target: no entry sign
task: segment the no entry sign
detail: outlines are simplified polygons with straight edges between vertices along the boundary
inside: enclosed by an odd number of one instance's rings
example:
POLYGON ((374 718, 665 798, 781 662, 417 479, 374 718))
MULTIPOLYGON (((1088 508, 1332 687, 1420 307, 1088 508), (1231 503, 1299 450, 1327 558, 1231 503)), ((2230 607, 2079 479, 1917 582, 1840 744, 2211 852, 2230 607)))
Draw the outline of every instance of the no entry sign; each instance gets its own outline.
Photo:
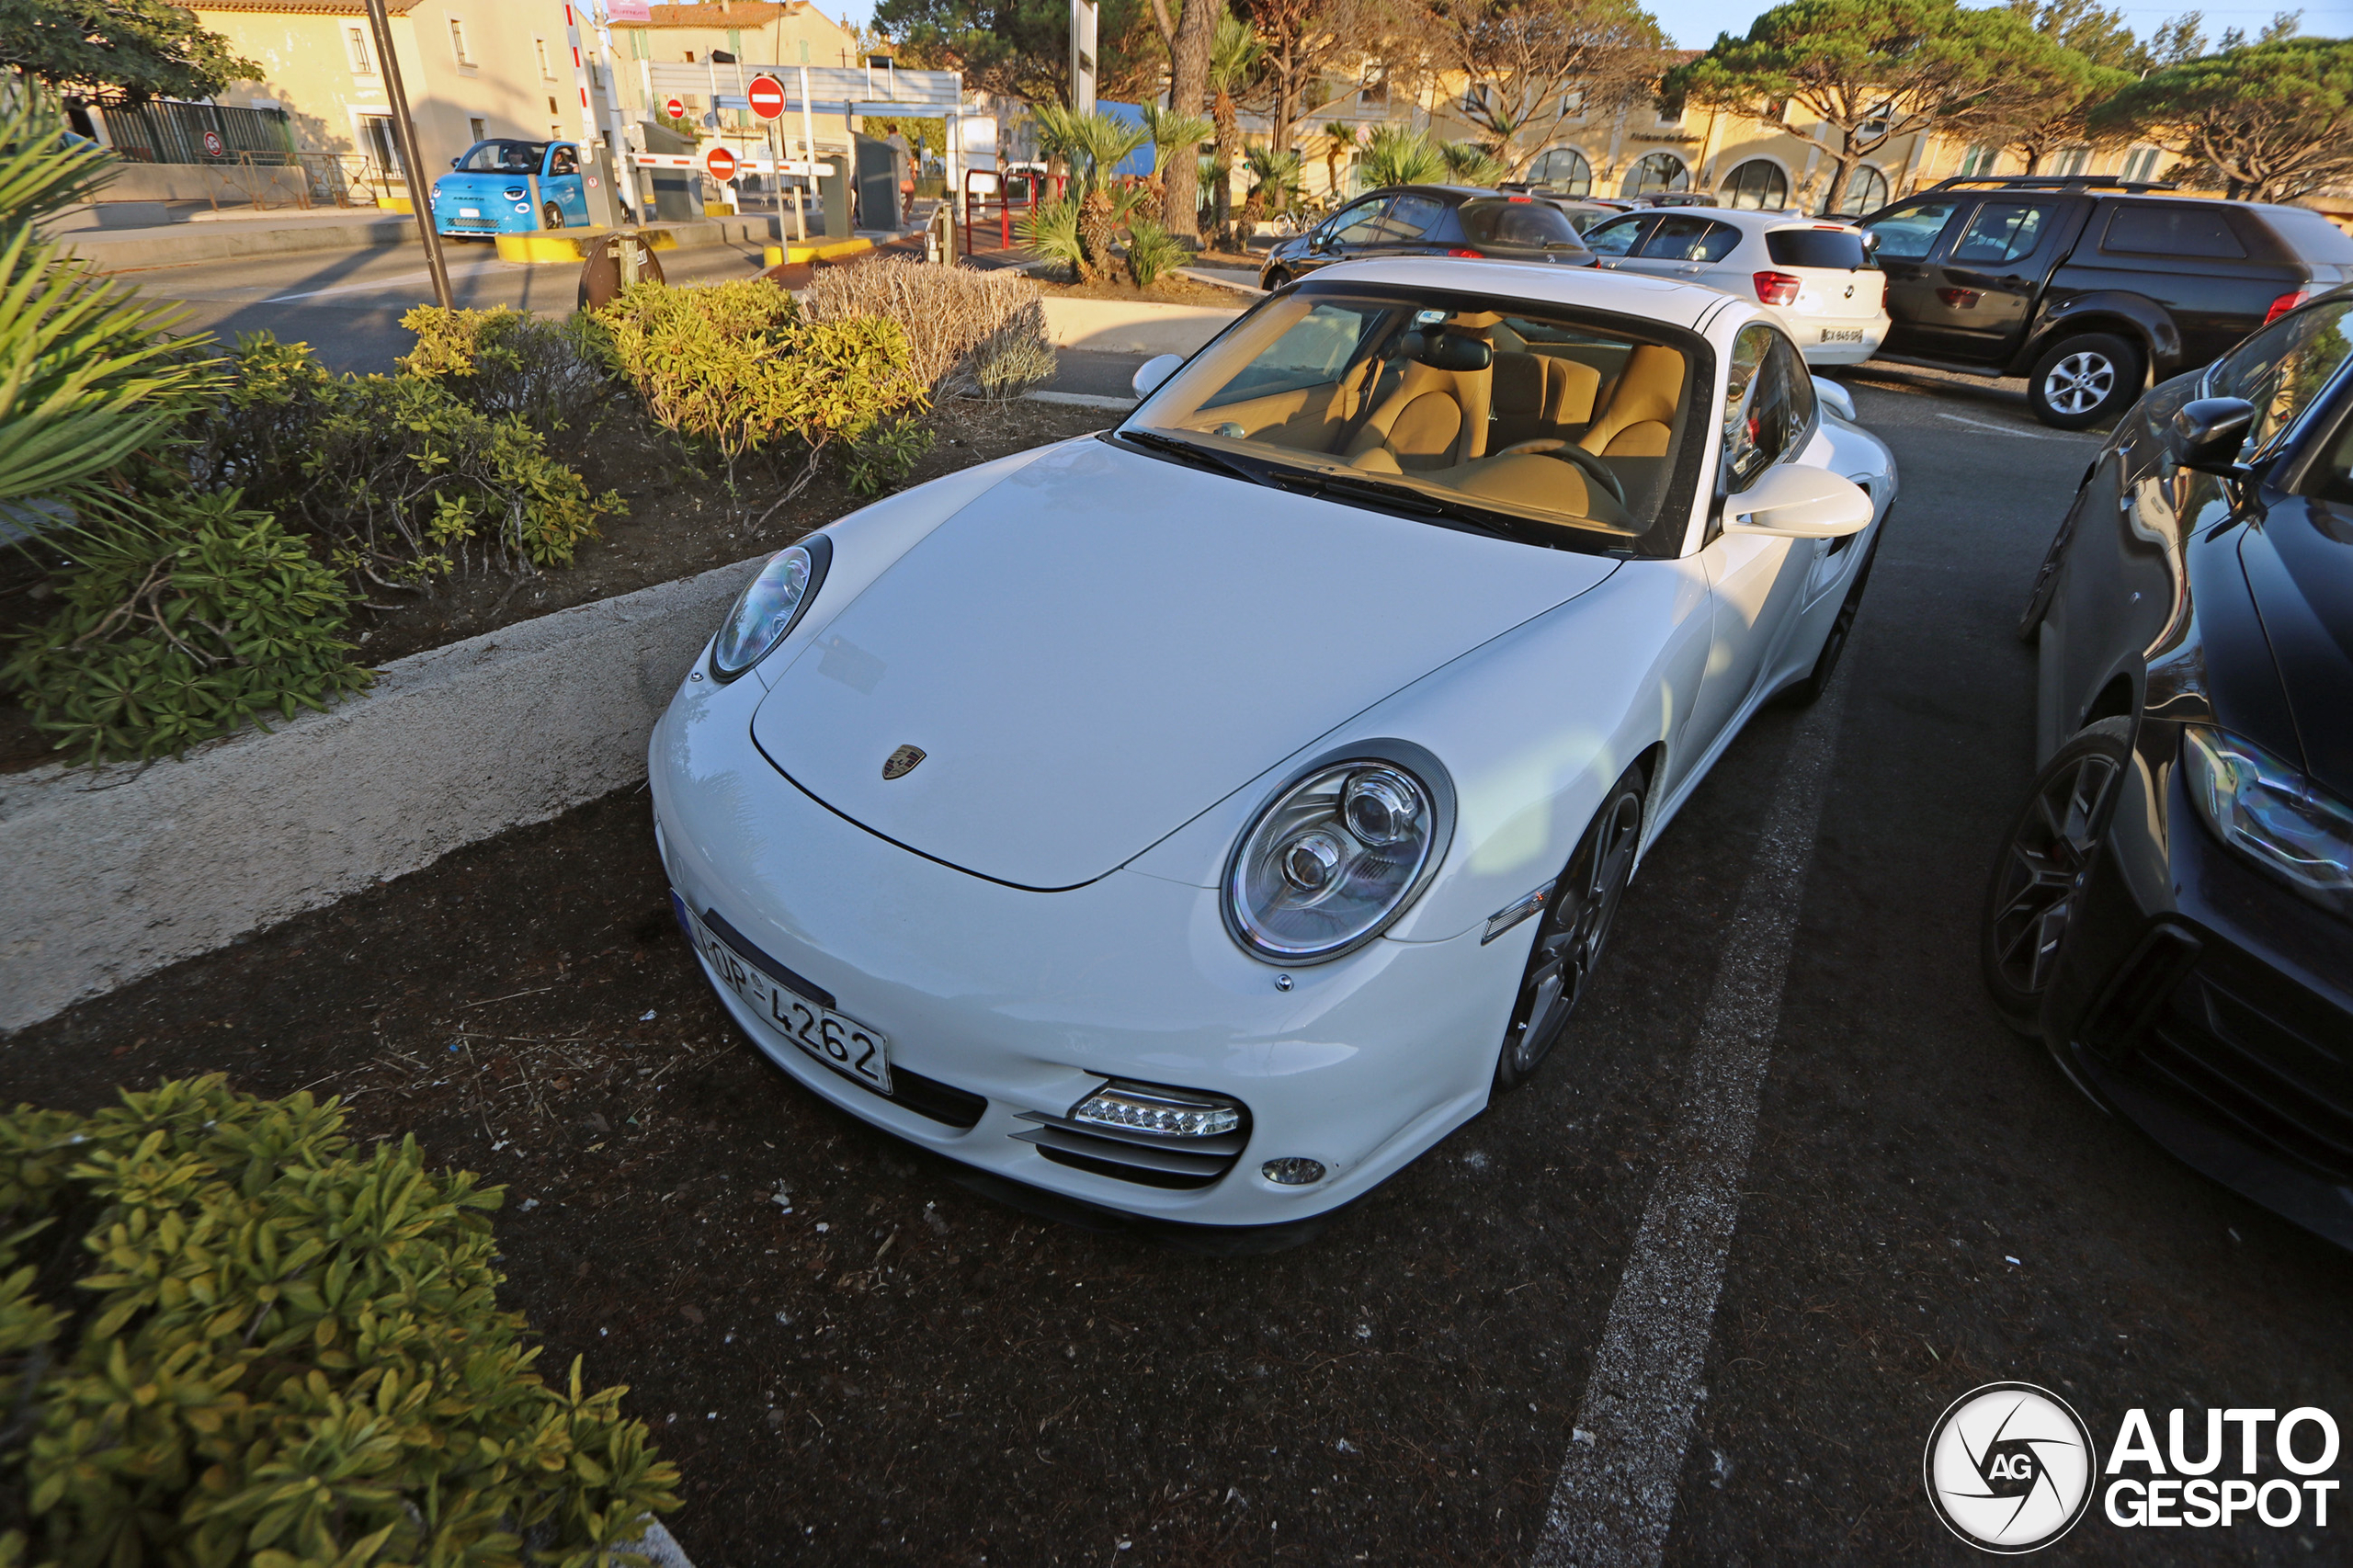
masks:
POLYGON ((786 104, 783 85, 772 76, 762 74, 753 79, 747 85, 746 95, 751 111, 762 120, 774 120, 784 115, 786 104))
POLYGON ((682 98, 674 96, 666 99, 664 106, 665 116, 674 120, 683 119, 686 116, 686 106, 682 98))
POLYGON ((722 183, 732 181, 737 170, 738 161, 734 153, 724 146, 714 145, 705 153, 703 162, 705 172, 713 179, 722 183))

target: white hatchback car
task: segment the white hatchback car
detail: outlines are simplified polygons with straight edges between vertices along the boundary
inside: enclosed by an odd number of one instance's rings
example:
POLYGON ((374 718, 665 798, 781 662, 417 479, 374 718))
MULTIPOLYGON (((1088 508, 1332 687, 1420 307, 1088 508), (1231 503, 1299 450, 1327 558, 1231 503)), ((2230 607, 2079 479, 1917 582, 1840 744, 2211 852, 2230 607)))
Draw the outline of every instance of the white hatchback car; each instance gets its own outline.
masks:
POLYGON ((1171 355, 1138 372, 1141 405, 1114 429, 953 473, 832 523, 768 562, 682 683, 650 742, 655 833, 680 919, 723 1004, 756 1044, 817 1095, 913 1143, 1063 1199, 1176 1225, 1266 1226, 1306 1220, 1363 1194, 1532 1073, 1566 1030, 1640 857, 1760 703, 1822 689, 1853 617, 1896 478, 1888 448, 1853 422, 1843 391, 1812 380, 1778 319, 1715 290, 1582 268, 1404 258, 1336 266, 1263 301, 1180 367, 1171 355))
POLYGON ((1788 328, 1809 365, 1832 366, 1859 364, 1876 354, 1891 328, 1885 301, 1885 278, 1870 257, 1870 236, 1853 223, 1786 212, 1713 209, 1678 209, 1631 214, 1597 224, 1583 234, 1600 268, 1648 274, 1711 287, 1766 306, 1788 328))

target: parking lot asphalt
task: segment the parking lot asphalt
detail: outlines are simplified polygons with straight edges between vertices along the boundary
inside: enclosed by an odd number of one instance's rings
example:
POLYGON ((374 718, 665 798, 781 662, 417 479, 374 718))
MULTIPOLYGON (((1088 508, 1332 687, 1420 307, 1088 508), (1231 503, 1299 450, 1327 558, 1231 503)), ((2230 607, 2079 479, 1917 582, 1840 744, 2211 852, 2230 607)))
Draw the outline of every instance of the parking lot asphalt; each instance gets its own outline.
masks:
MULTIPOLYGON (((2206 1407, 2353 1409, 2353 1267, 2346 1256, 2211 1186, 2075 1095, 2046 1058, 1997 1024, 1976 980, 1975 916, 1997 835, 2031 778, 2032 657, 2013 629, 2040 558, 2097 441, 2033 426, 2015 386, 1876 367, 1847 375, 1863 418, 1895 447, 1904 482, 1835 697, 1809 713, 1768 709, 1733 746, 1641 868, 1591 1004, 1535 1084, 1477 1119, 1305 1245, 1269 1257, 1207 1258, 1034 1220, 957 1185, 951 1169, 820 1105, 734 1037, 669 923, 642 795, 612 797, 88 1004, 7 1042, 9 1096, 93 1104, 114 1084, 217 1067, 258 1091, 348 1092, 364 1132, 417 1131, 435 1156, 505 1181, 507 1292, 547 1338, 546 1366, 621 1381, 689 1480, 674 1528, 699 1563, 1955 1562, 1976 1560, 1933 1516, 1921 1487, 1921 1449, 1940 1410, 1979 1383, 2020 1379, 2061 1392, 2107 1450, 2127 1409, 2188 1409, 2200 1446, 2206 1407), (1648 1400, 1648 1494, 1611 1498, 1596 1451, 1628 1436, 1597 1421, 1597 1368, 1648 1400), (1661 1264, 1648 1215, 1711 1182, 1722 1244, 1661 1264), (1725 1084, 1753 1073, 1753 1119, 1728 1142, 1725 1084)), ((2344 1561, 2343 1524, 2124 1530, 2095 1510, 2045 1561, 2150 1563, 2344 1561)))

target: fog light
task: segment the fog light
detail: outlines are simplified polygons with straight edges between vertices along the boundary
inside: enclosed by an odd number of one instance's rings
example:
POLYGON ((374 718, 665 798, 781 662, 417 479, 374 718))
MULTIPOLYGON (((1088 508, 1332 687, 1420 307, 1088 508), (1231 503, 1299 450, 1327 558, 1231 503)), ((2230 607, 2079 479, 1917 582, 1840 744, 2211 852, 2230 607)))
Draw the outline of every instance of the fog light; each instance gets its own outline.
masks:
POLYGON ((1241 1109, 1231 1103, 1185 1099, 1127 1085, 1107 1085, 1083 1101, 1070 1113, 1073 1121, 1183 1137, 1211 1137, 1232 1132, 1241 1125, 1241 1109))
POLYGON ((1268 1181, 1279 1185, 1294 1186, 1311 1185, 1322 1179, 1326 1172, 1324 1164, 1313 1159, 1294 1156, 1269 1160, 1262 1165, 1261 1174, 1268 1181))

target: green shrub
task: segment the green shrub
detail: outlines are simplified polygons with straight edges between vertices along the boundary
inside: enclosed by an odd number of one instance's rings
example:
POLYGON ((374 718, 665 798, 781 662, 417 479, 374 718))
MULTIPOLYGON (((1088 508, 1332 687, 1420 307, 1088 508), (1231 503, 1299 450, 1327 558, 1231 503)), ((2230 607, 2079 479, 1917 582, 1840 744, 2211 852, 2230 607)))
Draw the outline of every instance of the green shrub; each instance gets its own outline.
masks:
POLYGON ((351 660, 352 645, 342 640, 351 597, 334 574, 267 514, 247 508, 234 489, 205 494, 167 494, 138 506, 84 511, 81 522, 58 539, 77 562, 58 583, 61 608, 51 620, 25 636, 0 672, 17 689, 39 728, 86 762, 172 754, 273 712, 288 717, 367 686, 372 676, 351 660))
POLYGON ((917 420, 904 415, 878 420, 863 430, 851 434, 847 443, 846 479, 851 493, 863 497, 875 497, 902 486, 933 445, 933 433, 917 420))
POLYGON ((569 564, 580 542, 596 536, 597 518, 625 510, 618 494, 592 494, 581 474, 547 453, 545 439, 520 413, 490 414, 450 391, 447 377, 337 376, 325 371, 305 344, 282 344, 265 332, 238 338, 224 402, 199 424, 190 474, 199 485, 240 484, 253 502, 301 521, 354 585, 414 591, 475 562, 513 571, 569 564))
POLYGON ((621 1417, 622 1387, 584 1393, 579 1359, 561 1388, 540 1379, 520 1315, 498 1311, 490 1213, 504 1197, 469 1174, 427 1169, 413 1139, 356 1152, 336 1102, 245 1097, 213 1077, 167 1084, 86 1118, 25 1108, 0 1117, 0 1368, 13 1416, 31 1389, 29 1441, 13 1421, 0 1464, 0 1519, 22 1525, 0 1536, 0 1564, 29 1560, 78 1568, 148 1563, 202 1568, 358 1568, 426 1563, 502 1568, 529 1561, 579 1568, 642 1559, 611 1550, 639 1540, 651 1514, 676 1508, 674 1467, 658 1460, 643 1424, 621 1417))
POLYGON ((1150 289, 1163 274, 1183 264, 1188 256, 1184 249, 1159 222, 1139 218, 1131 220, 1125 261, 1131 279, 1138 289, 1150 289))
POLYGON ((401 324, 417 335, 416 347, 395 362, 405 375, 440 383, 484 414, 519 414, 544 435, 591 429, 613 390, 588 336, 589 324, 579 314, 551 322, 505 306, 483 310, 416 307, 403 317, 401 324))
POLYGON ((1071 280, 1077 281, 1083 277, 1087 259, 1081 233, 1080 202, 1075 197, 1039 200, 1022 219, 1016 231, 1022 245, 1041 259, 1062 263, 1069 268, 1071 280))
POLYGON ((725 464, 732 492, 737 462, 752 454, 801 460, 785 497, 797 494, 813 474, 821 454, 833 441, 925 402, 925 388, 912 369, 906 338, 895 322, 867 317, 821 321, 804 319, 789 294, 760 278, 688 289, 648 283, 634 285, 598 313, 611 363, 643 399, 651 416, 689 446, 714 452, 725 464))

